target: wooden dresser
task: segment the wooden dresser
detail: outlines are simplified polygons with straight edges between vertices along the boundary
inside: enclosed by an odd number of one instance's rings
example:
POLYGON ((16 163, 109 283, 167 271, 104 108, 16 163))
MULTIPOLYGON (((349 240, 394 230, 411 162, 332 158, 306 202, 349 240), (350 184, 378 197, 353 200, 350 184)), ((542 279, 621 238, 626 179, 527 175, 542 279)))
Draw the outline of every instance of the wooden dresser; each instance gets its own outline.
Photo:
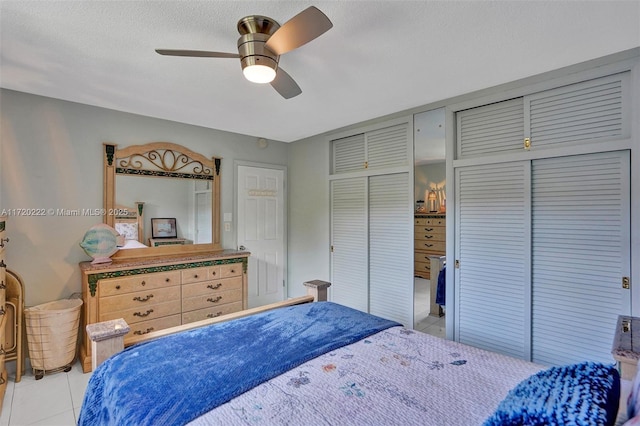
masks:
MULTIPOLYGON (((446 220, 444 214, 420 214, 416 213, 414 217, 414 276, 426 279, 431 279, 431 256, 444 256, 446 251, 445 244, 445 236, 446 220)), ((437 273, 434 278, 437 278, 437 273)))
POLYGON ((7 372, 5 364, 5 355, 6 353, 4 348, 6 337, 7 318, 5 305, 7 280, 6 272, 7 264, 6 266, 5 246, 8 241, 6 237, 6 228, 7 216, 0 216, 0 319, 0 402, 0 411, 1 409, 7 385, 7 372))
MULTIPOLYGON (((89 324, 122 318, 130 325, 130 331, 124 338, 125 345, 134 337, 155 331, 238 311, 248 308, 247 277, 248 252, 224 250, 200 254, 177 255, 129 260, 115 260, 111 263, 94 265, 89 262, 80 263, 83 279, 83 292, 84 308, 82 330, 89 324)), ((91 371, 91 344, 85 331, 81 345, 81 358, 84 372, 91 371)))

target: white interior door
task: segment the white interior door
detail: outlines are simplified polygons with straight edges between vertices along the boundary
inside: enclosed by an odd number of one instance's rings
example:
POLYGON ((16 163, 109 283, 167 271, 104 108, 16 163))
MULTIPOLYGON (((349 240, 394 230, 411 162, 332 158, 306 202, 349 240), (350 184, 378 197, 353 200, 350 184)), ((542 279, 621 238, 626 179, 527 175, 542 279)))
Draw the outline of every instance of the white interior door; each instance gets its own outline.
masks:
POLYGON ((211 208, 212 204, 211 197, 211 186, 209 181, 195 183, 194 202, 194 213, 195 227, 194 244, 204 244, 212 242, 211 236, 212 234, 212 219, 211 208))
POLYGON ((285 196, 284 189, 284 170, 242 165, 237 165, 238 185, 237 204, 238 226, 237 230, 238 246, 243 246, 251 253, 248 266, 248 276, 249 308, 283 300, 285 285, 284 273, 286 254, 285 250, 284 217, 285 196))

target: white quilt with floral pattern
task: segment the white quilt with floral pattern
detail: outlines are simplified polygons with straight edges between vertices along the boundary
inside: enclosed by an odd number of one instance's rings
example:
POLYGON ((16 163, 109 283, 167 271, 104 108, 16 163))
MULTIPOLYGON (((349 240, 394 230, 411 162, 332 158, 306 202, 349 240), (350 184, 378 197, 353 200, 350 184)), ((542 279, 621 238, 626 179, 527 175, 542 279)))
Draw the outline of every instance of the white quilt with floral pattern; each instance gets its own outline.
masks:
POLYGON ((539 365, 398 327, 393 327, 353 344, 318 357, 251 390, 193 421, 191 425, 437 425, 481 425, 511 388, 530 375, 542 369, 539 365))

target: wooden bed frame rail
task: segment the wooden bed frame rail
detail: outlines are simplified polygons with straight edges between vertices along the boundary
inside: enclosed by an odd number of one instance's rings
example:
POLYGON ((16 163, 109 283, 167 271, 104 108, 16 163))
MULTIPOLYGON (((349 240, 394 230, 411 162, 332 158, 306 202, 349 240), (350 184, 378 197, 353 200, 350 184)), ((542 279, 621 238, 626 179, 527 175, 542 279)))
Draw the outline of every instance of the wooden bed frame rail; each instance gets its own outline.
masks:
MULTIPOLYGON (((209 325, 236 319, 279 308, 320 301, 327 301, 327 290, 331 283, 319 279, 303 283, 307 288, 307 296, 292 298, 284 301, 244 310, 214 318, 199 321, 152 332, 141 336, 137 336, 127 342, 127 346, 149 341, 165 336, 209 325)), ((124 336, 131 330, 123 318, 87 325, 86 330, 92 343, 92 371, 105 360, 111 356, 124 349, 124 336)))

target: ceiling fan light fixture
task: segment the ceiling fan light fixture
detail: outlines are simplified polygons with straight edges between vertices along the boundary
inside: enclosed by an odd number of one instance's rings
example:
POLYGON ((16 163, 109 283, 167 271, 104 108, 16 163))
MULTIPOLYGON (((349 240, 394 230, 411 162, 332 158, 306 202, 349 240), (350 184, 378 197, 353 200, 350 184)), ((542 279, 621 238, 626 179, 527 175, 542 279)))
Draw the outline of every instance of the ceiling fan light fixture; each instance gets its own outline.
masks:
POLYGON ((266 65, 250 65, 243 68, 243 73, 246 79, 252 82, 262 84, 272 82, 275 78, 276 74, 276 70, 266 65))

